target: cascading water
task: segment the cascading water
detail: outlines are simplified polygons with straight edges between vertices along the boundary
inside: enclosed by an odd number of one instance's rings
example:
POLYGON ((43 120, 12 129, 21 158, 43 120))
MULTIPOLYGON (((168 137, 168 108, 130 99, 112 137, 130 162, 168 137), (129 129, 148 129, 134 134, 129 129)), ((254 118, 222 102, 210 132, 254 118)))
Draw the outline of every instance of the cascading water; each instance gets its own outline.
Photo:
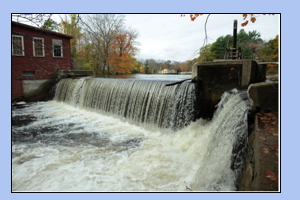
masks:
POLYGON ((19 191, 232 191, 237 190, 236 182, 240 174, 243 158, 240 154, 246 148, 245 143, 247 135, 247 118, 248 102, 245 92, 235 90, 225 93, 212 120, 208 121, 201 119, 195 120, 194 111, 195 103, 194 85, 188 82, 175 86, 165 87, 166 81, 154 81, 103 79, 66 79, 60 81, 57 87, 55 100, 35 103, 12 110, 13 121, 18 119, 18 123, 13 123, 12 132, 12 191, 19 191))
POLYGON ((188 83, 184 83, 171 87, 164 86, 171 81, 156 81, 138 80, 116 79, 64 79, 59 82, 55 98, 58 101, 62 101, 77 107, 91 111, 102 112, 120 116, 125 118, 131 122, 139 124, 154 125, 163 128, 171 128, 175 130, 187 125, 195 119, 195 115, 194 108, 196 99, 195 94, 195 89, 194 84, 188 83))

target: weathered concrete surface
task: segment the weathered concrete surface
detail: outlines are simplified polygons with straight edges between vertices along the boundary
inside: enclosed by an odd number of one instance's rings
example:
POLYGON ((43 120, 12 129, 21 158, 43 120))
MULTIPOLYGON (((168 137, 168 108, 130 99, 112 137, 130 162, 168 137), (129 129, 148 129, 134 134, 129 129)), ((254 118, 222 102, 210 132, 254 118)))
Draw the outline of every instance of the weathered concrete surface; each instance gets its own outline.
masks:
POLYGON ((57 76, 57 78, 49 79, 24 80, 22 81, 23 85, 23 90, 24 96, 16 98, 12 98, 12 103, 22 101, 30 102, 39 101, 45 100, 50 90, 61 78, 72 77, 82 77, 89 76, 93 75, 93 71, 85 70, 59 70, 57 76))
POLYGON ((255 121, 253 125, 253 130, 249 138, 249 142, 248 153, 246 161, 246 165, 241 182, 239 188, 240 191, 267 191, 280 192, 279 184, 280 180, 279 181, 278 169, 279 165, 278 156, 279 152, 278 131, 278 113, 257 113, 255 117, 255 121))
POLYGON ((279 158, 278 160, 279 151, 278 114, 279 107, 278 96, 278 83, 259 83, 251 84, 248 89, 248 96, 251 101, 251 109, 248 117, 249 127, 248 155, 247 155, 245 168, 239 188, 240 191, 271 191, 275 192, 280 190, 279 185, 279 158), (254 117, 254 121, 250 119, 254 117))
POLYGON ((235 88, 240 89, 247 89, 250 84, 265 81, 266 77, 266 73, 265 66, 258 65, 257 61, 251 60, 224 60, 220 61, 215 61, 196 63, 193 67, 192 76, 192 80, 197 83, 196 87, 199 106, 198 110, 200 110, 198 118, 199 117, 208 119, 212 118, 215 107, 220 100, 223 93, 230 90, 235 88))
POLYGON ((80 77, 91 76, 93 75, 93 71, 87 70, 59 70, 58 73, 58 77, 59 79, 63 78, 72 77, 80 77))
POLYGON ((21 98, 23 99, 12 99, 12 102, 18 101, 22 100, 23 101, 29 102, 40 101, 45 99, 50 89, 56 84, 56 80, 54 79, 43 79, 39 80, 23 80, 23 87, 24 97, 21 98))
POLYGON ((238 79, 236 87, 241 89, 246 88, 252 83, 263 82, 266 78, 266 65, 259 65, 256 61, 252 60, 217 60, 215 61, 204 62, 196 63, 193 67, 192 78, 196 77, 205 78, 204 74, 209 77, 205 77, 211 79, 217 82, 223 82, 226 80, 230 83, 232 79, 238 79), (209 71, 209 73, 205 73, 205 71, 209 71), (213 77, 213 76, 217 75, 217 78, 213 77), (221 77, 221 79, 216 79, 221 77))
POLYGON ((259 83, 251 84, 248 89, 248 96, 251 102, 251 110, 255 112, 256 111, 271 112, 277 112, 278 110, 278 83, 270 83, 262 82, 264 83, 259 83))

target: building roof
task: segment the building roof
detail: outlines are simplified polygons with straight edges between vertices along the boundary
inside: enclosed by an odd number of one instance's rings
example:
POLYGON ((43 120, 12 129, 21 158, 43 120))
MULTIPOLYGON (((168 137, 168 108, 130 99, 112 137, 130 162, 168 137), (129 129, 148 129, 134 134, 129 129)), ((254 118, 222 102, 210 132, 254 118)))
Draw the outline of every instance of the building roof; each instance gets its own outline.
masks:
POLYGON ((44 29, 43 29, 36 27, 25 24, 20 23, 18 22, 12 21, 12 26, 22 26, 22 27, 38 31, 50 34, 55 35, 62 37, 64 37, 72 39, 74 37, 72 36, 60 33, 57 32, 44 29))

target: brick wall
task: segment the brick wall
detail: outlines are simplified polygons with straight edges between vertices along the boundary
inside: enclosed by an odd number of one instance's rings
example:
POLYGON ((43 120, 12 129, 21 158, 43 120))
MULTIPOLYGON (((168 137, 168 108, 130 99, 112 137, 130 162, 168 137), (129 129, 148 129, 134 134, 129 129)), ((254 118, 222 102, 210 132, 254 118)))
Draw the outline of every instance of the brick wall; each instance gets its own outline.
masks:
POLYGON ((29 26, 15 23, 12 23, 12 35, 18 35, 23 36, 24 42, 24 48, 25 56, 12 56, 12 97, 19 97, 22 93, 22 80, 33 80, 55 78, 58 70, 68 70, 72 69, 71 65, 71 61, 70 42, 71 37, 66 35, 60 34, 55 33, 51 31, 46 31, 29 26), (44 38, 44 57, 35 57, 33 53, 33 37, 44 38), (53 57, 52 46, 52 39, 62 40, 63 51, 63 57, 53 57), (29 72, 34 74, 29 74, 32 76, 24 76, 22 72, 26 73, 29 72))
POLYGON ((24 96, 23 91, 23 89, 22 80, 13 80, 12 85, 12 89, 13 87, 12 92, 12 97, 22 97, 24 96))

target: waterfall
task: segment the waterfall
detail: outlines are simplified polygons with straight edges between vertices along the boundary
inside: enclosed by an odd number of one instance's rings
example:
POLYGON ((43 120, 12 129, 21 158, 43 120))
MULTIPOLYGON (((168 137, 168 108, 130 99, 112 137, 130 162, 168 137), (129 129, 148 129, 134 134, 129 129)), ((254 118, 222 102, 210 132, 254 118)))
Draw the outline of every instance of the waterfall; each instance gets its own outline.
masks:
POLYGON ((211 120, 196 119, 197 99, 195 95, 195 85, 189 81, 178 85, 166 87, 172 81, 159 81, 124 79, 79 78, 81 79, 63 79, 58 83, 54 100, 30 104, 20 108, 14 108, 12 114, 13 121, 12 134, 12 191, 188 191, 237 191, 239 179, 243 167, 247 144, 247 114, 249 101, 246 92, 234 89, 224 93, 211 120))
POLYGON ((189 82, 176 85, 177 86, 166 87, 166 84, 171 83, 170 81, 155 81, 139 80, 117 79, 99 79, 83 78, 81 79, 64 79, 60 81, 57 87, 55 98, 58 101, 62 101, 71 105, 91 111, 105 112, 112 115, 117 115, 125 118, 129 121, 139 125, 144 124, 151 124, 161 128, 171 128, 176 130, 188 125, 190 122, 195 120, 195 114, 194 110, 195 104, 195 88, 194 84, 189 82))
POLYGON ((248 128, 247 119, 249 105, 249 101, 247 97, 246 91, 239 91, 236 89, 224 93, 221 100, 217 106, 218 107, 211 122, 210 121, 208 127, 210 136, 207 141, 207 148, 204 149, 206 153, 202 161, 205 164, 200 166, 196 173, 197 180, 192 186, 196 188, 202 188, 199 190, 210 190, 225 191, 233 188, 238 189, 239 179, 241 175, 245 160, 247 145, 247 132, 248 128))

